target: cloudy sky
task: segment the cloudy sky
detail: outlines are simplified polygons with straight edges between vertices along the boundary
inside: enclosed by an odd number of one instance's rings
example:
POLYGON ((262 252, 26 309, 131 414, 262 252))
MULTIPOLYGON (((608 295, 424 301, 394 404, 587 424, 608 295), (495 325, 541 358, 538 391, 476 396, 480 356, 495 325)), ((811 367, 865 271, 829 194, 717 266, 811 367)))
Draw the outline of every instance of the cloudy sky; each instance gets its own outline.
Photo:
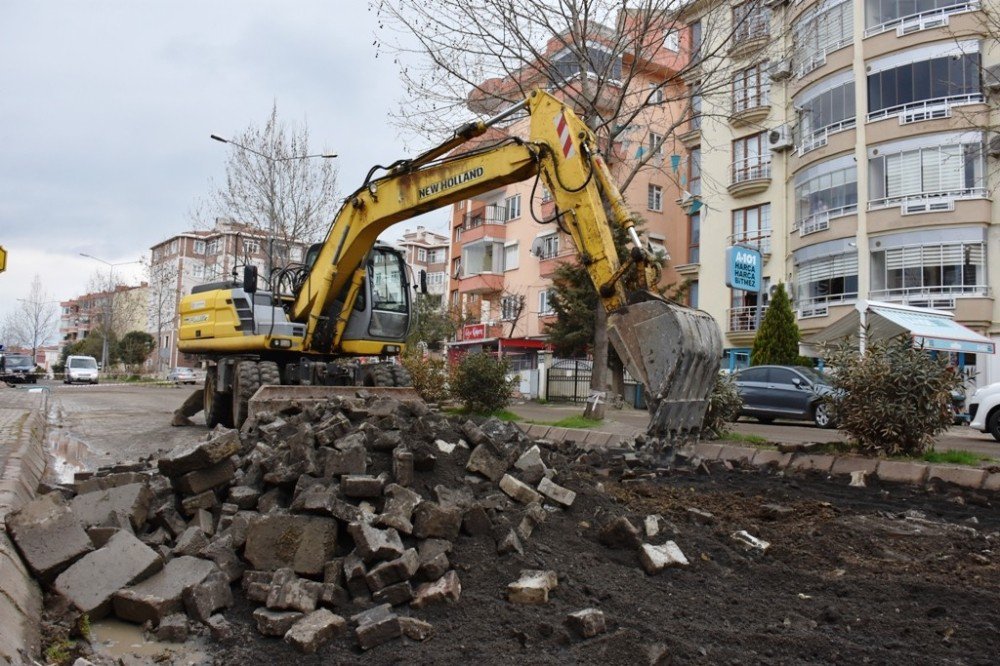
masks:
MULTIPOLYGON (((101 264, 78 255, 84 252, 114 263, 138 260, 156 242, 192 227, 188 212, 223 176, 227 147, 208 139, 211 133, 232 137, 249 124, 262 124, 275 100, 283 120, 309 123, 313 152, 338 152, 341 192, 354 190, 372 164, 389 162, 404 155, 404 140, 387 115, 401 100, 393 56, 375 47, 375 18, 364 0, 160 0, 0 0, 0 243, 8 252, 7 272, 0 274, 0 319, 24 297, 36 272, 51 298, 64 300, 84 292, 101 264)), ((446 214, 440 211, 419 221, 427 227, 444 229, 446 214)), ((142 272, 135 265, 116 268, 116 275, 131 272, 136 280, 142 272)))

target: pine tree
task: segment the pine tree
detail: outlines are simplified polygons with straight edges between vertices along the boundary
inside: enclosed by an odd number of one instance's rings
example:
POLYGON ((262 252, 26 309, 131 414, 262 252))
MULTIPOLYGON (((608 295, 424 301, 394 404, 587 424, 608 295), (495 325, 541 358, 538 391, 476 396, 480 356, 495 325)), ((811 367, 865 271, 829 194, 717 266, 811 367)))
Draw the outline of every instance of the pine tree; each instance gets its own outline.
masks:
POLYGON ((800 358, 798 349, 800 334, 788 296, 783 283, 778 283, 754 340, 750 361, 750 365, 765 365, 769 364, 786 365, 796 365, 800 358))

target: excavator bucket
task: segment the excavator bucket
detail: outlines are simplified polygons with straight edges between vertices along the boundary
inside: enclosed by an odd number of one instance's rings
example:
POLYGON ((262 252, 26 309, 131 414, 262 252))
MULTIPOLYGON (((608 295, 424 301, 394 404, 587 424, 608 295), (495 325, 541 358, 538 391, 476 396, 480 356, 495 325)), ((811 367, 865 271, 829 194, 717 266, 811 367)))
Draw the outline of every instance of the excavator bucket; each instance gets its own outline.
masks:
POLYGON ((252 417, 263 412, 276 412, 295 405, 302 407, 326 402, 333 397, 351 398, 363 395, 394 398, 401 401, 422 400, 413 387, 379 387, 333 386, 266 385, 260 387, 248 403, 248 416, 252 417))
POLYGON ((631 375, 646 386, 646 402, 652 416, 648 434, 672 442, 698 436, 720 365, 722 353, 722 338, 718 325, 707 313, 658 299, 653 299, 627 306, 609 315, 609 338, 631 375))

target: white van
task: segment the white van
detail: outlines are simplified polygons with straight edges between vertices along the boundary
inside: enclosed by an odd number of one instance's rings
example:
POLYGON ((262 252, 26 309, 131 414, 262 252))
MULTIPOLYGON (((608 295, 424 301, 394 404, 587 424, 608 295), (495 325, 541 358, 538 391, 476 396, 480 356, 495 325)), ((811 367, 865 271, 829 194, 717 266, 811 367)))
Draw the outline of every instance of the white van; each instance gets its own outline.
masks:
POLYGON ((98 384, 98 364, 95 358, 91 356, 74 356, 72 355, 67 358, 64 377, 64 383, 69 384, 76 382, 85 382, 93 384, 98 384))

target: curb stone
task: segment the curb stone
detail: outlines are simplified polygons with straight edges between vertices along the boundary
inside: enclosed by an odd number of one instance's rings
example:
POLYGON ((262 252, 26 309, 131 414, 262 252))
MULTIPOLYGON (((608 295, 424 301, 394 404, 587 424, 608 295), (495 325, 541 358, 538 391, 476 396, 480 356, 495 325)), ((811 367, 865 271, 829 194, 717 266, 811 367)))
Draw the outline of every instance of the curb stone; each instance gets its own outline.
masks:
POLYGON ((42 606, 41 592, 3 528, 6 516, 34 497, 35 491, 45 469, 46 459, 44 444, 46 421, 47 393, 0 392, 0 512, 0 628, 0 664, 22 664, 31 663, 29 656, 38 654, 40 649, 39 629, 42 606))

